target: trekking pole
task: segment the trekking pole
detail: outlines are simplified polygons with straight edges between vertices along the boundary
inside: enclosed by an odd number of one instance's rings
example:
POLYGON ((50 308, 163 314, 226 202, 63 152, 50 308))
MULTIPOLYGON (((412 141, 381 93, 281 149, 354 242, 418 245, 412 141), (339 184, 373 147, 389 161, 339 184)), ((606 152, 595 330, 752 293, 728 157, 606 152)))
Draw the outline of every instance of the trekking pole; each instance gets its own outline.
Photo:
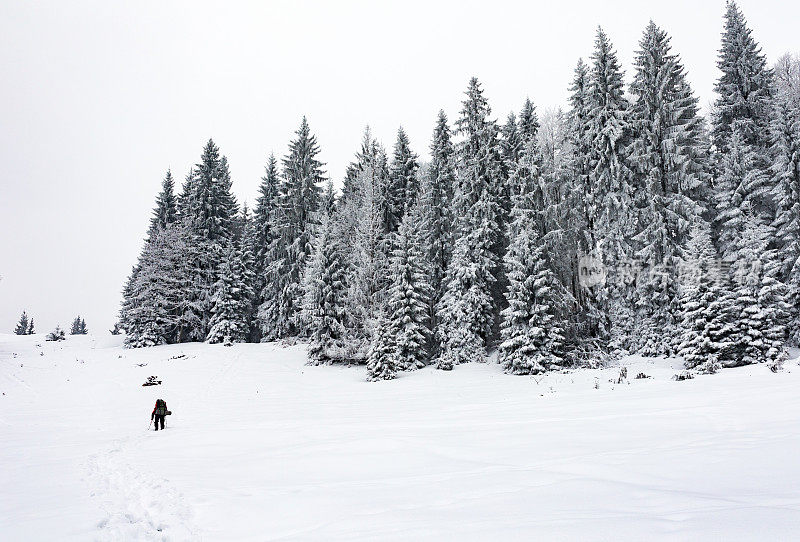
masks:
POLYGON ((148 430, 149 432, 150 427, 152 424, 152 419, 151 419, 148 425, 147 431, 148 430))

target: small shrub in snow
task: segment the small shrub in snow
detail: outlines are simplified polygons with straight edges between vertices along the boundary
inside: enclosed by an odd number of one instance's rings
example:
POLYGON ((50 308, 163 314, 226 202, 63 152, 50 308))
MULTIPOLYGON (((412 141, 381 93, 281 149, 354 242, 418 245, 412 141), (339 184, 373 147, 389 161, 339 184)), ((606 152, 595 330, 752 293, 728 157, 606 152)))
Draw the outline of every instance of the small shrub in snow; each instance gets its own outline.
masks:
POLYGON ((65 340, 65 332, 58 325, 55 329, 46 336, 46 341, 60 341, 65 340))
POLYGON ((635 379, 647 379, 652 378, 649 376, 642 372, 641 372, 636 375, 635 379))
POLYGON ((718 372, 722 368, 722 364, 718 360, 716 356, 710 356, 708 360, 702 363, 696 367, 697 372, 703 374, 714 374, 718 372))
POLYGON ((784 358, 778 358, 767 363, 767 367, 774 373, 776 373, 783 370, 784 358))
POLYGON ((694 377, 693 373, 687 370, 685 370, 673 376, 673 380, 679 381, 683 381, 693 379, 694 377))
POLYGON ((150 386, 161 385, 162 381, 157 379, 157 376, 152 376, 152 375, 147 378, 146 382, 142 384, 143 387, 150 386))

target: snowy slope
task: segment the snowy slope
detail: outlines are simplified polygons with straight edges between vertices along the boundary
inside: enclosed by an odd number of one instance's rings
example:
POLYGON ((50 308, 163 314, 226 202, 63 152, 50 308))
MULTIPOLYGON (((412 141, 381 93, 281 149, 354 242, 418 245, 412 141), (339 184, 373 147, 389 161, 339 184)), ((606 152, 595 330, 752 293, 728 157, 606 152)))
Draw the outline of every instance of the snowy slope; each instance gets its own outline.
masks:
POLYGON ((7 540, 445 540, 792 539, 800 530, 800 368, 794 360, 778 375, 761 366, 736 369, 679 383, 669 379, 679 369, 669 361, 628 359, 630 382, 611 384, 619 369, 554 374, 537 379, 503 375, 496 365, 472 364, 444 373, 428 368, 388 382, 366 383, 363 368, 305 367, 303 347, 178 345, 139 350, 123 350, 115 338, 71 337, 64 343, 45 343, 42 335, 27 337, 0 336, 0 538, 7 540), (173 413, 164 433, 146 430, 153 402, 163 396, 173 413), (140 386, 150 374, 164 380, 160 387, 140 386), (641 370, 654 378, 633 380, 641 370))

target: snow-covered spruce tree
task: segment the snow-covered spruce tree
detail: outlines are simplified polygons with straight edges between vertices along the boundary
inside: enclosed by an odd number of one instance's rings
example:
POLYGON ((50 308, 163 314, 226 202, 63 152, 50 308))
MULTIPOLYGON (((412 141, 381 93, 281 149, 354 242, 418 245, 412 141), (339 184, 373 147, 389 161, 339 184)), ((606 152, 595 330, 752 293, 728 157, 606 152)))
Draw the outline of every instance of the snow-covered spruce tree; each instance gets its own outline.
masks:
POLYGON ((35 334, 34 320, 35 319, 31 318, 29 324, 27 332, 28 335, 32 335, 35 334))
MULTIPOLYGON (((508 305, 503 311, 499 360, 506 372, 514 374, 536 374, 563 364, 564 342, 563 330, 559 320, 564 311, 566 292, 549 266, 540 215, 544 211, 537 209, 534 195, 536 170, 534 166, 516 199, 512 214, 513 220, 510 226, 511 244, 503 259, 510 286, 506 294, 508 305)), ((526 154, 531 154, 535 146, 529 141, 526 154)), ((533 161, 534 157, 528 156, 527 161, 533 161)))
POLYGON ((389 171, 389 182, 387 192, 388 233, 396 232, 408 208, 416 201, 419 190, 417 172, 419 166, 416 154, 411 151, 409 139, 401 126, 397 134, 397 139, 394 147, 393 156, 389 171))
POLYGON ((741 137, 744 143, 762 151, 768 148, 769 121, 772 104, 772 74, 758 44, 755 40, 744 16, 735 2, 729 0, 726 5, 725 24, 717 65, 722 73, 715 86, 715 90, 718 95, 714 105, 714 113, 712 119, 712 138, 715 146, 722 156, 727 155, 734 130, 734 124, 738 122, 741 137))
POLYGON ((28 334, 29 322, 28 316, 24 310, 21 315, 17 325, 14 330, 15 335, 24 335, 28 334))
POLYGON ((741 356, 722 364, 728 366, 781 361, 785 355, 784 346, 787 336, 788 308, 786 304, 786 288, 779 279, 779 261, 775 249, 768 248, 774 235, 771 228, 761 223, 759 219, 749 212, 745 217, 742 235, 737 244, 738 248, 731 270, 733 281, 734 307, 740 336, 741 356))
POLYGON ((162 230, 177 219, 177 199, 174 193, 174 181, 170 170, 168 170, 162 184, 162 190, 157 197, 147 236, 149 240, 157 231, 162 230))
POLYGON ((273 153, 271 154, 265 168, 265 174, 261 179, 258 196, 253 216, 256 252, 254 254, 257 272, 261 273, 266 266, 268 252, 276 235, 277 226, 276 221, 276 214, 279 180, 277 161, 273 153))
POLYGON ((488 196, 497 200, 502 185, 500 148, 498 138, 498 128, 496 122, 490 118, 491 109, 478 80, 474 77, 470 80, 459 118, 456 122, 456 135, 462 137, 456 146, 456 161, 457 167, 454 190, 453 212, 457 222, 456 227, 461 230, 471 208, 483 194, 484 187, 488 189, 488 196))
POLYGON ((175 329, 179 332, 173 341, 180 342, 205 340, 208 334, 211 315, 211 297, 220 263, 225 256, 225 248, 236 232, 238 206, 231 190, 231 181, 227 160, 220 152, 213 140, 209 140, 204 147, 200 162, 190 171, 178 200, 177 213, 180 225, 174 229, 173 235, 181 238, 184 249, 182 255, 184 261, 180 266, 175 262, 174 267, 181 267, 179 277, 182 283, 179 289, 183 296, 179 310, 180 317, 175 329))
POLYGON ((337 225, 332 214, 324 213, 321 226, 313 241, 313 251, 308 261, 303 278, 304 301, 303 306, 303 319, 309 329, 310 337, 308 352, 309 360, 313 363, 323 363, 348 360, 346 318, 347 271, 337 225))
POLYGON ((568 276, 565 283, 570 285, 571 292, 577 303, 577 309, 574 322, 575 326, 573 339, 576 343, 593 342, 602 337, 606 332, 604 316, 599 308, 599 286, 587 287, 584 282, 580 265, 581 257, 595 253, 597 245, 597 224, 598 208, 597 199, 591 179, 591 139, 592 105, 589 67, 580 59, 576 65, 570 91, 565 164, 560 178, 563 179, 564 197, 562 217, 563 230, 573 241, 561 250, 562 254, 571 255, 568 276))
POLYGON ((251 307, 250 288, 246 281, 241 252, 231 240, 225 250, 225 255, 219 266, 216 275, 218 279, 213 289, 210 328, 206 341, 213 344, 220 343, 229 344, 246 342, 249 331, 247 319, 251 307))
POLYGON ((451 203, 455 180, 455 161, 454 150, 447 118, 444 112, 440 109, 430 146, 431 158, 422 189, 422 203, 424 214, 425 230, 428 236, 427 242, 431 272, 432 302, 435 306, 443 292, 443 284, 452 250, 454 217, 451 212, 451 203))
MULTIPOLYGON (((481 283, 481 287, 488 287, 492 302, 486 314, 473 316, 490 324, 489 330, 482 337, 484 341, 491 341, 499 335, 499 312, 505 305, 504 293, 507 283, 500 262, 505 252, 508 242, 505 231, 511 204, 509 191, 503 174, 497 124, 491 117, 491 110, 478 80, 473 77, 469 83, 456 126, 456 135, 462 137, 456 146, 457 169, 456 182, 452 206, 455 219, 456 240, 453 259, 460 243, 468 242, 474 236, 476 253, 460 264, 467 265, 470 258, 484 268, 474 271, 479 276, 487 269, 492 275, 491 282, 481 283), (481 254, 483 243, 487 243, 492 256, 481 254)), ((448 291, 453 286, 452 279, 448 279, 448 291)))
POLYGON ((257 291, 258 286, 256 264, 254 255, 258 248, 254 219, 250 215, 247 205, 245 204, 239 217, 241 228, 240 236, 234 241, 239 251, 242 277, 241 279, 245 289, 244 296, 247 306, 245 320, 248 331, 246 342, 260 342, 260 327, 255 319, 259 303, 257 291))
POLYGON ((431 290, 429 280, 430 272, 425 252, 423 219, 420 207, 416 205, 409 210, 395 235, 391 266, 391 283, 388 293, 388 311, 386 323, 392 336, 396 367, 401 370, 410 370, 423 367, 428 361, 428 349, 430 336, 429 317, 431 290))
POLYGON ((84 319, 78 316, 72 322, 70 334, 73 335, 84 335, 88 333, 88 330, 84 319))
POLYGON ((397 370, 396 363, 395 348, 391 331, 384 318, 382 318, 377 321, 374 335, 371 342, 367 358, 367 378, 370 381, 389 380, 396 377, 397 370))
POLYGON ((780 59, 775 69, 777 90, 771 126, 773 163, 770 172, 772 176, 773 196, 776 206, 774 226, 781 267, 781 279, 787 286, 787 300, 791 309, 791 320, 789 326, 790 340, 793 345, 800 344, 800 59, 794 60, 787 55, 780 59))
POLYGON ((676 334, 678 300, 676 268, 692 222, 704 212, 702 202, 694 199, 705 193, 710 185, 708 164, 705 160, 702 121, 698 113, 697 100, 693 95, 679 57, 672 53, 668 35, 651 21, 645 30, 635 57, 635 71, 631 92, 634 97, 630 115, 633 132, 633 138, 629 148, 629 160, 636 174, 637 184, 644 197, 639 199, 639 226, 634 239, 637 261, 643 265, 645 272, 638 276, 636 298, 637 327, 632 347, 644 355, 670 354, 676 334))
POLYGON ((263 338, 269 340, 307 334, 298 326, 297 317, 302 301, 301 276, 311 249, 311 239, 318 221, 316 215, 320 203, 321 185, 325 178, 321 163, 318 158, 320 152, 316 137, 312 133, 304 116, 296 133, 296 137, 290 144, 289 152, 283 160, 283 177, 279 186, 277 212, 277 232, 269 256, 270 263, 265 271, 266 286, 264 292, 264 300, 259 311, 263 338))
POLYGON ((439 356, 436 363, 438 368, 447 370, 456 365, 473 361, 485 361, 487 342, 491 337, 495 319, 495 306, 492 294, 498 260, 492 249, 498 235, 497 228, 499 209, 485 182, 478 198, 461 221, 460 234, 456 242, 451 262, 446 277, 446 289, 437 307, 438 326, 436 331, 439 349, 439 356))
POLYGON ((732 295, 727 274, 720 268, 720 262, 712 242, 709 225, 699 218, 692 227, 683 259, 680 290, 681 294, 680 303, 680 340, 677 345, 677 352, 683 358, 686 369, 690 369, 702 366, 712 371, 724 362, 729 364, 736 358, 740 345, 732 295))
MULTIPOLYGON (((714 225, 717 231, 718 243, 722 257, 729 261, 736 256, 737 244, 742 234, 746 214, 755 208, 752 194, 758 194, 768 189, 767 176, 764 171, 756 166, 756 149, 745 142, 744 134, 739 122, 735 122, 726 152, 722 159, 721 172, 715 183, 716 212, 714 225)), ((766 218, 761 221, 766 223, 766 218)))
POLYGON ((177 307, 176 335, 170 342, 204 341, 208 334, 214 287, 218 277, 219 264, 225 256, 223 246, 218 242, 210 242, 200 234, 192 218, 187 218, 175 223, 172 233, 179 241, 174 250, 170 251, 169 258, 177 258, 170 265, 177 282, 176 287, 180 295, 177 307))
POLYGON ((590 167, 589 180, 591 187, 596 247, 592 247, 601 256, 609 271, 610 280, 597 292, 600 303, 607 316, 608 322, 606 329, 611 332, 612 349, 618 351, 627 349, 627 339, 632 331, 633 287, 621 272, 632 257, 631 238, 634 232, 636 215, 634 211, 635 199, 632 175, 627 163, 626 149, 631 137, 628 103, 623 94, 623 74, 611 43, 602 29, 598 28, 589 83, 590 106, 588 131, 587 136, 590 142, 590 167))
MULTIPOLYGON (((180 320, 186 316, 184 304, 189 303, 186 288, 187 283, 191 283, 192 272, 185 257, 187 245, 185 236, 186 230, 181 223, 173 223, 163 230, 158 231, 145 245, 136 267, 124 289, 122 307, 120 311, 120 324, 126 332, 125 343, 126 347, 144 347, 180 341, 184 337, 181 333, 180 320)), ((196 328, 197 322, 191 321, 186 323, 196 328)))

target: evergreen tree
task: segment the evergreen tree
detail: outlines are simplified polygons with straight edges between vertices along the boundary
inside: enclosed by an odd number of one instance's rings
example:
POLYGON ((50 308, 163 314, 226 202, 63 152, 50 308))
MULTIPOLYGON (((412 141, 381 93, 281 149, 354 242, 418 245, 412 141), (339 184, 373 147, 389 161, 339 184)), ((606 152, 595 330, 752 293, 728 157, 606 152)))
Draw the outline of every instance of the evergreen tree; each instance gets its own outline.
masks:
POLYGON ((199 246, 192 228, 179 221, 158 232, 146 243, 138 262, 131 274, 123 292, 123 302, 120 314, 120 325, 126 332, 125 343, 126 347, 143 347, 189 340, 203 340, 205 335, 199 337, 198 332, 203 329, 204 304, 198 306, 209 287, 205 281, 197 282, 198 273, 196 253, 199 246))
POLYGON ((715 91, 718 95, 714 105, 713 125, 712 134, 714 144, 723 157, 728 153, 734 130, 734 123, 738 125, 744 143, 763 151, 768 147, 768 132, 772 95, 772 72, 767 68, 766 60, 754 38, 745 18, 735 2, 729 0, 726 4, 725 25, 717 65, 722 73, 715 85, 715 91))
POLYGON ((395 348, 392 339, 392 334, 384 319, 377 321, 376 331, 372 340, 367 359, 367 378, 369 381, 390 380, 396 377, 397 368, 395 364, 396 360, 394 353, 395 348))
POLYGON ((247 320, 251 306, 251 292, 246 280, 241 251, 230 241, 225 256, 220 263, 216 275, 219 277, 215 285, 212 300, 212 316, 209 323, 210 329, 206 340, 210 343, 223 343, 227 345, 246 341, 249 333, 249 328, 247 320))
POLYGON ((29 324, 29 320, 27 315, 24 310, 21 315, 17 325, 15 328, 14 333, 17 335, 23 335, 28 334, 29 324))
POLYGON ((637 259, 647 272, 640 275, 637 284, 636 300, 638 317, 635 346, 644 355, 669 354, 674 336, 678 307, 677 279, 675 271, 691 225, 703 211, 702 203, 692 198, 704 193, 709 181, 707 165, 704 161, 702 119, 698 116, 697 99, 693 96, 678 56, 672 53, 669 36, 651 21, 645 30, 635 61, 635 73, 631 91, 635 99, 631 109, 633 139, 629 149, 629 161, 633 164, 643 198, 639 198, 639 224, 634 241, 637 259))
POLYGON ((787 335, 788 308, 786 304, 786 288, 779 279, 779 262, 776 251, 768 246, 774 235, 770 227, 763 224, 753 214, 748 213, 745 217, 742 235, 737 244, 738 248, 735 260, 731 269, 734 280, 734 313, 737 317, 737 322, 741 354, 722 365, 731 366, 765 362, 774 362, 782 360, 785 356, 784 347, 787 335))
POLYGON ((169 342, 204 341, 208 335, 214 286, 219 278, 217 274, 220 263, 225 255, 224 246, 219 242, 210 242, 200 234, 192 219, 187 219, 179 222, 171 233, 178 241, 173 250, 167 249, 170 266, 177 282, 174 286, 180 294, 177 309, 176 335, 169 342))
POLYGON ((347 360, 349 357, 347 352, 346 305, 347 286, 346 281, 346 268, 341 244, 331 211, 324 216, 318 233, 315 238, 313 251, 304 274, 304 289, 303 318, 310 331, 310 339, 308 353, 310 360, 315 363, 322 363, 347 360))
MULTIPOLYGON (((258 196, 253 218, 253 244, 252 248, 254 281, 253 285, 254 295, 254 314, 258 313, 258 309, 264 301, 264 292, 266 285, 266 272, 270 263, 269 257, 277 249, 272 245, 276 242, 278 227, 277 221, 278 189, 280 181, 276 157, 271 153, 265 168, 265 174, 261 179, 258 196)), ((257 342, 261 339, 262 325, 253 325, 251 331, 253 340, 257 342)))
POLYGON ((576 343, 591 343, 603 337, 606 331, 604 316, 600 309, 599 295, 601 287, 587 280, 585 258, 591 255, 597 257, 598 197, 591 181, 592 113, 591 81, 588 66, 580 58, 575 69, 570 91, 570 109, 568 113, 564 165, 557 178, 562 180, 563 198, 561 217, 564 246, 560 248, 559 253, 573 255, 564 271, 564 282, 568 285, 577 304, 575 314, 572 340, 576 343))
POLYGON ((781 267, 780 277, 786 284, 789 305, 791 309, 790 337, 792 344, 800 344, 800 61, 793 62, 791 57, 783 57, 779 62, 776 70, 777 92, 771 126, 773 164, 770 171, 772 177, 773 195, 776 206, 774 226, 781 267))
POLYGON ((297 315, 302 302, 301 276, 311 249, 311 241, 317 222, 316 214, 320 205, 321 185, 324 179, 323 164, 318 160, 319 148, 316 137, 312 133, 304 116, 295 138, 291 143, 288 154, 283 160, 283 178, 279 187, 277 213, 277 235, 269 255, 270 262, 265 272, 266 284, 263 303, 260 308, 259 315, 262 326, 262 336, 268 340, 303 334, 306 330, 298 328, 297 315))
POLYGON ((447 370, 456 365, 473 361, 483 362, 485 358, 487 341, 491 336, 495 316, 492 292, 496 279, 494 273, 498 263, 492 248, 497 237, 497 215, 500 211, 485 185, 478 199, 470 208, 466 220, 462 220, 461 234, 456 242, 451 263, 447 274, 445 292, 437 307, 438 324, 437 335, 440 350, 437 367, 447 370))
POLYGON ((462 103, 462 110, 456 124, 456 134, 462 138, 456 147, 457 169, 454 189, 453 212, 457 222, 456 227, 459 233, 464 230, 464 226, 469 220, 468 216, 470 209, 482 196, 484 189, 488 190, 487 195, 496 201, 503 181, 500 168, 501 160, 498 142, 498 129, 495 121, 490 118, 491 110, 477 79, 473 77, 469 83, 466 98, 462 103))
POLYGON ((702 366, 712 368, 724 362, 728 363, 735 358, 739 347, 739 342, 732 296, 727 275, 720 268, 716 252, 712 243, 709 225, 699 219, 692 228, 684 256, 681 277, 681 339, 677 347, 678 352, 683 358, 685 366, 690 369, 702 366))
POLYGON ((181 224, 172 234, 181 237, 184 247, 185 264, 181 266, 182 293, 185 297, 181 303, 180 316, 177 325, 178 337, 169 338, 167 342, 202 341, 208 336, 211 313, 213 289, 219 278, 217 273, 226 254, 226 248, 236 235, 239 222, 237 217, 238 206, 231 190, 231 180, 226 157, 220 155, 219 148, 210 139, 204 147, 200 162, 191 170, 178 199, 178 214, 181 224))
POLYGON ((256 315, 260 302, 257 293, 261 285, 258 280, 258 272, 254 255, 258 250, 256 227, 255 221, 250 215, 247 205, 244 205, 240 216, 240 221, 242 225, 241 237, 235 241, 240 255, 241 277, 246 308, 245 321, 248 332, 246 342, 260 342, 260 327, 256 321, 256 315))
POLYGON ((35 319, 31 318, 29 324, 27 332, 28 335, 32 335, 35 334, 34 320, 35 319))
MULTIPOLYGON (((538 216, 542 211, 535 203, 535 184, 528 179, 517 198, 512 214, 514 219, 510 226, 511 243, 504 259, 504 263, 509 281, 507 296, 508 305, 502 312, 502 328, 499 360, 503 365, 506 372, 514 374, 535 374, 563 363, 564 341, 563 331, 559 319, 565 305, 564 300, 566 293, 548 264, 541 221, 538 216)), ((534 145, 529 140, 524 161, 533 162, 534 145)))
POLYGON ((169 169, 162 183, 162 191, 158 196, 148 232, 148 238, 151 238, 157 231, 165 229, 167 225, 173 223, 177 217, 177 200, 174 191, 174 180, 169 169))
POLYGON ((401 126, 398 131, 393 157, 389 172, 389 184, 387 192, 388 233, 396 232, 408 208, 416 201, 419 189, 417 177, 418 163, 416 154, 411 151, 409 139, 401 126))
POLYGON ((88 333, 88 330, 84 319, 79 316, 77 316, 72 323, 70 334, 73 335, 84 335, 88 333))
POLYGON ((631 333, 633 294, 629 278, 622 274, 632 255, 631 238, 635 230, 634 189, 625 151, 631 136, 628 103, 623 94, 623 74, 610 41, 602 29, 598 28, 593 59, 593 66, 590 76, 590 121, 587 136, 590 142, 590 169, 589 180, 591 186, 596 246, 592 248, 599 254, 610 271, 610 280, 599 292, 601 304, 607 316, 606 330, 611 330, 612 349, 623 350, 628 346, 626 339, 631 333))
POLYGON ((576 198, 576 203, 580 205, 579 217, 581 222, 580 228, 584 233, 579 240, 580 248, 584 255, 596 249, 597 199, 590 179, 591 171, 590 155, 592 142, 591 138, 592 106, 590 77, 588 67, 581 58, 576 66, 571 87, 570 103, 571 109, 569 114, 570 120, 570 175, 574 190, 580 197, 576 198))
POLYGON ((415 205, 407 214, 395 236, 394 249, 392 256, 392 282, 388 292, 388 316, 386 324, 389 328, 394 346, 395 365, 398 369, 405 370, 420 368, 426 364, 428 358, 429 324, 429 313, 431 290, 429 282, 429 271, 426 256, 424 252, 424 236, 422 216, 419 207, 415 205))
POLYGON ((428 236, 427 242, 431 272, 432 301, 434 305, 441 297, 443 290, 443 281, 446 274, 452 250, 454 217, 451 212, 451 204, 455 179, 455 162, 454 149, 446 115, 440 109, 430 146, 431 160, 425 179, 426 183, 422 190, 422 203, 425 213, 423 218, 428 236))
MULTIPOLYGON (((469 272, 483 278, 485 271, 492 274, 491 280, 478 279, 481 288, 487 288, 492 302, 485 308, 486 314, 474 315, 476 325, 471 327, 476 331, 488 322, 489 328, 479 334, 483 341, 492 341, 497 335, 498 314, 505 304, 504 292, 507 282, 499 265, 508 243, 504 233, 510 209, 510 193, 507 189, 503 175, 497 124, 490 116, 492 111, 477 79, 473 77, 470 81, 458 120, 456 134, 461 137, 456 149, 457 171, 455 191, 452 205, 455 218, 456 241, 453 256, 454 261, 460 246, 472 240, 476 242, 474 255, 461 254, 460 265, 479 265, 483 268, 469 272), (483 254, 482 249, 486 243, 491 254, 483 254)), ((459 286, 449 276, 447 289, 459 286)), ((460 250, 468 251, 468 246, 462 246, 460 250)))

